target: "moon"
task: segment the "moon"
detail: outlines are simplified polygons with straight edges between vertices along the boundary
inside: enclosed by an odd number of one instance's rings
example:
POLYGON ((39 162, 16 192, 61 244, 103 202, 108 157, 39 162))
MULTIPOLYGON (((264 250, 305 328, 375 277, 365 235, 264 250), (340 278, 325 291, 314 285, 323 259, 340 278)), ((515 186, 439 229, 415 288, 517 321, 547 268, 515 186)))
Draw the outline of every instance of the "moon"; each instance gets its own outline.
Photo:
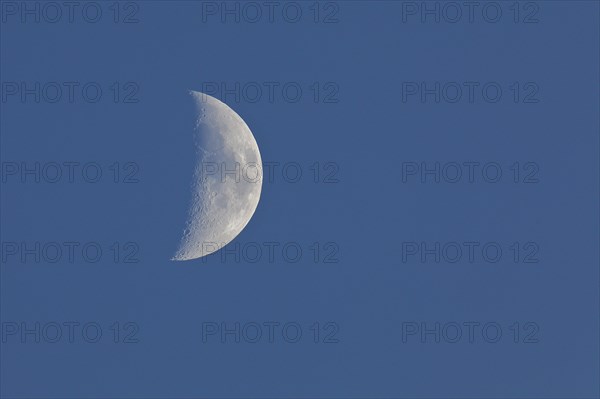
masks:
POLYGON ((230 242, 243 230, 253 216, 259 202, 262 186, 262 164, 258 145, 250 129, 241 117, 227 105, 212 96, 200 92, 189 91, 196 105, 197 118, 190 141, 195 145, 197 161, 191 185, 191 197, 184 229, 177 250, 171 260, 178 261, 196 259, 214 252, 230 242))

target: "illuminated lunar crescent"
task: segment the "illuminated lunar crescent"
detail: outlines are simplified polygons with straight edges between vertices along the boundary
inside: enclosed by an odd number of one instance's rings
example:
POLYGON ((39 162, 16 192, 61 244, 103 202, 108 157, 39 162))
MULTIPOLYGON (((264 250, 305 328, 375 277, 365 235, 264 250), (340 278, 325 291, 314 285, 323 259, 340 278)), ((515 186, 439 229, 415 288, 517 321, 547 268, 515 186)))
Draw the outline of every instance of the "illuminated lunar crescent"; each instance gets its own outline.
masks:
POLYGON ((214 252, 230 242, 245 228, 256 210, 260 197, 262 186, 262 166, 260 153, 255 138, 244 120, 227 105, 213 97, 199 92, 189 91, 195 102, 198 116, 193 133, 193 140, 198 158, 191 186, 192 196, 185 226, 178 248, 172 259, 177 261, 195 259, 214 252))

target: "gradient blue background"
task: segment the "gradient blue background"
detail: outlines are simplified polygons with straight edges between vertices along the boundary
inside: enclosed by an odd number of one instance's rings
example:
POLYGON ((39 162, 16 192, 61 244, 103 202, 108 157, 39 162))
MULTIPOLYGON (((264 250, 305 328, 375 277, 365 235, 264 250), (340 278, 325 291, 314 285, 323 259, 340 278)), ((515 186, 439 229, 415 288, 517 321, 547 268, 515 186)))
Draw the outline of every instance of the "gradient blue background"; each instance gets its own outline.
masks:
POLYGON ((135 321, 140 327, 137 344, 112 344, 109 333, 102 343, 21 344, 13 339, 1 345, 0 392, 3 398, 148 397, 446 397, 593 398, 599 396, 599 62, 599 3, 594 1, 540 1, 539 24, 514 24, 508 14, 498 23, 420 23, 414 18, 403 24, 400 2, 339 2, 338 24, 314 24, 308 16, 299 23, 221 23, 216 17, 203 24, 200 2, 141 1, 137 24, 113 24, 107 15, 100 23, 20 23, 11 18, 1 26, 1 81, 99 81, 105 89, 112 82, 136 81, 140 87, 137 104, 41 103, 10 101, 1 104, 1 161, 138 162, 139 184, 21 184, 12 180, 1 186, 1 241, 134 241, 140 244, 139 263, 22 264, 13 260, 1 265, 1 321, 96 321, 105 327, 115 321, 135 321), (306 172, 314 161, 338 163, 338 184, 314 184, 307 175, 297 185, 281 181, 265 185, 254 219, 233 243, 276 241, 336 242, 340 247, 338 264, 315 264, 307 253, 299 263, 222 263, 218 257, 182 263, 169 262, 182 225, 193 158, 189 143, 189 99, 184 91, 212 82, 299 82, 305 91, 300 103, 227 101, 252 128, 264 161, 299 162, 306 172), (402 161, 538 162, 540 183, 419 184, 401 182, 402 161), (514 264, 506 257, 499 263, 401 263, 402 241, 536 241, 540 246, 538 264, 514 264), (540 88, 538 104, 401 102, 402 81, 498 81, 506 88, 513 81, 535 81, 540 88), (301 322, 306 337, 299 343, 222 344, 215 339, 202 343, 200 326, 207 321, 301 322), (499 343, 441 343, 401 342, 401 325, 405 322, 500 322, 506 334, 499 343), (306 325, 335 321, 340 327, 335 344, 312 344, 306 325), (514 344, 507 327, 516 321, 539 324, 538 344, 514 344), (307 88, 315 81, 339 84, 338 103, 314 103, 307 88))

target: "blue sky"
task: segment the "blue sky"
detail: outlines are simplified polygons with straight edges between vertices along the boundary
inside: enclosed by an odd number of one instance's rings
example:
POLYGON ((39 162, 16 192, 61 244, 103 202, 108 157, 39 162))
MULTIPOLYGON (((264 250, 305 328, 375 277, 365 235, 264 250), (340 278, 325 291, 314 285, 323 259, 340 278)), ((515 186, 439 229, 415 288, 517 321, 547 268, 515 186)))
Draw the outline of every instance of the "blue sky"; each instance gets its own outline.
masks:
POLYGON ((0 272, 2 337, 1 394, 7 397, 383 397, 596 397, 599 393, 598 289, 599 95, 599 5, 589 1, 522 3, 516 11, 509 1, 470 11, 463 5, 459 21, 449 6, 411 2, 284 2, 272 10, 259 4, 260 16, 244 3, 198 2, 140 1, 113 6, 103 2, 73 11, 71 23, 66 7, 56 22, 54 10, 30 3, 32 15, 3 0, 0 48, 2 89, 0 154, 2 159, 1 214, 2 266, 0 272), (256 213, 244 231, 222 252, 191 262, 170 262, 185 216, 194 159, 190 131, 193 121, 188 90, 207 91, 233 108, 251 128, 270 171, 256 213), (62 178, 53 181, 58 163, 62 178), (55 327, 63 334, 53 342, 55 327))

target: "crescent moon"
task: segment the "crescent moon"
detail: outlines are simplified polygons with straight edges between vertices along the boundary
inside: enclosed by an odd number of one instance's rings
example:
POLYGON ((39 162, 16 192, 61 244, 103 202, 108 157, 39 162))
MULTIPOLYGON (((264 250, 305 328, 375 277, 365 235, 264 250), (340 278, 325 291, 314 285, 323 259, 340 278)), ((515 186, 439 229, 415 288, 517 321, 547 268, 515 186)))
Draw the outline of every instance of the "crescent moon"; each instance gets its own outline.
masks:
POLYGON ((172 260, 178 261, 196 259, 214 252, 230 242, 243 230, 253 216, 259 202, 262 186, 262 161, 257 143, 250 129, 241 117, 227 105, 212 96, 200 92, 190 91, 196 106, 197 118, 193 134, 197 160, 191 187, 192 198, 188 210, 187 218, 179 245, 172 260))

